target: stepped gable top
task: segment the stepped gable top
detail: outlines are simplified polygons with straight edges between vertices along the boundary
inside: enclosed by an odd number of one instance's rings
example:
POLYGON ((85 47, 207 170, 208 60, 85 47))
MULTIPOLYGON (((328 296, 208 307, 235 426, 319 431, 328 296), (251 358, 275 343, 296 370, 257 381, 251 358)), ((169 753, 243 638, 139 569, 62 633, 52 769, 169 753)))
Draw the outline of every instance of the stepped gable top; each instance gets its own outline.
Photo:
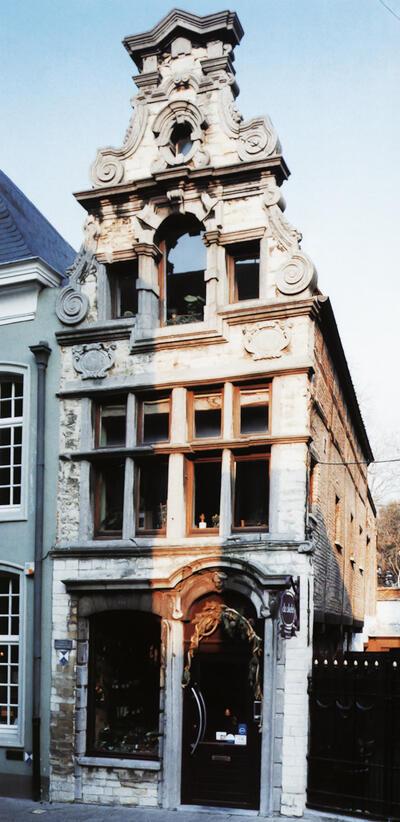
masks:
POLYGON ((137 35, 128 36, 123 39, 123 44, 140 71, 142 70, 144 57, 158 52, 178 36, 186 34, 195 35, 196 42, 209 42, 213 40, 220 40, 225 43, 229 43, 234 47, 239 44, 244 32, 237 14, 228 10, 209 15, 201 16, 179 9, 172 9, 158 24, 148 31, 137 35))
POLYGON ((76 255, 75 251, 7 175, 0 170, 0 264, 9 263, 35 258, 39 258, 64 278, 66 269, 71 265, 76 255))

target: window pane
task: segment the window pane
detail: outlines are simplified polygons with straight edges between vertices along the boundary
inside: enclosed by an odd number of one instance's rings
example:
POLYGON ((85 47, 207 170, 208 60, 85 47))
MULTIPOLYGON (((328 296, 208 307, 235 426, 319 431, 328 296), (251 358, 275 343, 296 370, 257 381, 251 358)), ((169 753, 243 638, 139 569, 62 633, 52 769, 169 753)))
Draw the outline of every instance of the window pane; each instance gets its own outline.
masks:
POLYGON ((9 428, 0 428, 0 446, 5 446, 10 445, 11 441, 11 428, 7 427, 9 428))
POLYGON ((194 434, 195 438, 217 437, 221 437, 221 416, 222 398, 221 394, 210 394, 206 395, 194 395, 194 434))
POLYGON ((124 478, 124 463, 115 464, 115 462, 101 468, 98 478, 98 494, 97 529, 99 533, 114 532, 118 533, 122 532, 123 508, 124 478))
POLYGON ((20 487, 14 487, 13 492, 13 504, 15 505, 19 505, 21 501, 21 491, 20 487))
POLYGON ((0 486, 0 505, 7 505, 7 506, 11 504, 11 493, 10 489, 6 488, 1 488, 0 486))
POLYGON ((0 377, 0 401, 6 399, 11 398, 12 394, 12 390, 13 382, 9 380, 0 377))
POLYGON ((194 462, 194 527, 202 529, 207 528, 218 528, 219 524, 220 502, 221 470, 221 462, 212 461, 214 462, 194 462))
POLYGON ((126 438, 126 406, 123 402, 118 404, 103 405, 100 410, 100 422, 99 447, 125 446, 126 438))
POLYGON ((11 469, 9 468, 2 468, 4 469, 0 469, 0 486, 9 485, 10 485, 11 481, 11 469))
POLYGON ((262 389, 244 390, 240 390, 240 434, 250 434, 258 432, 266 432, 268 429, 268 411, 269 393, 268 389, 262 389))
POLYGON ((10 588, 10 576, 2 573, 0 571, 0 594, 6 594, 8 595, 10 588))
POLYGON ((0 663, 3 664, 8 662, 9 655, 8 650, 9 652, 9 647, 10 646, 2 644, 4 645, 0 645, 0 663))
POLYGON ((110 288, 111 300, 111 308, 112 318, 116 318, 131 317, 137 314, 138 306, 138 294, 136 286, 138 272, 137 259, 133 260, 123 261, 107 265, 107 271, 110 288))
POLYGON ((1 594, 0 599, 0 615, 8 614, 9 610, 9 597, 1 594))
POLYGON ((160 628, 158 619, 152 615, 127 612, 119 613, 112 612, 92 618, 91 628, 89 706, 94 714, 89 743, 90 751, 105 755, 158 756, 159 719, 160 647, 160 628))
POLYGON ((9 623, 8 616, 6 617, 0 617, 0 635, 5 636, 9 635, 9 623))
POLYGON ((15 399, 14 404, 14 416, 17 417, 22 417, 23 413, 23 399, 21 398, 19 399, 15 399))
POLYGON ((14 444, 19 446, 22 442, 22 427, 20 426, 15 426, 14 429, 14 444))
MULTIPOLYGON (((172 324, 176 323, 197 322, 203 320, 203 313, 206 297, 206 287, 204 279, 204 272, 206 268, 206 249, 202 239, 202 235, 197 224, 193 229, 193 233, 188 231, 180 233, 176 231, 167 240, 166 284, 167 296, 167 322, 172 324)), ((181 222, 182 228, 185 224, 189 227, 188 220, 181 222)))
POLYGON ((255 299, 259 297, 259 245, 234 252, 234 270, 236 297, 238 301, 251 299, 255 299))
POLYGON ((168 399, 152 401, 143 401, 143 443, 149 443, 160 442, 169 440, 169 410, 170 404, 168 399))
POLYGON ((138 530, 166 530, 167 510, 168 468, 168 459, 162 460, 151 460, 150 462, 142 464, 139 469, 139 493, 140 499, 137 524, 138 530))
POLYGON ((0 663, 0 683, 7 683, 8 679, 8 669, 6 665, 1 665, 0 663))
POLYGON ((243 527, 260 527, 264 528, 268 526, 268 462, 264 460, 253 460, 236 461, 235 502, 234 526, 238 528, 243 527))
POLYGON ((0 465, 4 466, 6 465, 10 465, 11 463, 11 449, 9 448, 0 448, 0 465))
POLYGON ((0 401, 0 418, 11 418, 12 414, 12 405, 11 400, 2 400, 4 401, 0 401))

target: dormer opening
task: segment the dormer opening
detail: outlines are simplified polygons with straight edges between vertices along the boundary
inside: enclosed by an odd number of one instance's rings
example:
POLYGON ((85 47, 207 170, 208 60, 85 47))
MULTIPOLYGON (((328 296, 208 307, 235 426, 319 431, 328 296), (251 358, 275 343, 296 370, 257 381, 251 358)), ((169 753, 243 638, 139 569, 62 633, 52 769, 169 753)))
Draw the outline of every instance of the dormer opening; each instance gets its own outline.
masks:
POLYGON ((159 270, 161 303, 161 325, 171 325, 202 321, 206 299, 206 287, 204 277, 206 266, 206 250, 203 240, 204 228, 194 215, 182 214, 169 216, 159 229, 157 243, 162 253, 159 270))
POLYGON ((181 155, 185 158, 191 150, 193 145, 192 134, 192 127, 189 123, 186 122, 182 123, 176 123, 172 130, 170 140, 170 149, 175 157, 181 155))

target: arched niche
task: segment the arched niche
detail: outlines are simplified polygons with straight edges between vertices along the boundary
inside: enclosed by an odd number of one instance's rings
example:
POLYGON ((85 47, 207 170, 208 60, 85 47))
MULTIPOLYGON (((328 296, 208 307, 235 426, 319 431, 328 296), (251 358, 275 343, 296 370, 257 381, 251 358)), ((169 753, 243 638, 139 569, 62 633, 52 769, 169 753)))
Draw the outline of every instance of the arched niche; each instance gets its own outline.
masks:
POLYGON ((188 213, 184 214, 179 213, 168 216, 159 227, 155 237, 155 242, 161 252, 161 257, 159 265, 159 277, 162 325, 177 325, 187 323, 203 321, 206 298, 206 286, 204 276, 206 268, 206 248, 203 241, 204 227, 200 221, 192 214, 188 213))

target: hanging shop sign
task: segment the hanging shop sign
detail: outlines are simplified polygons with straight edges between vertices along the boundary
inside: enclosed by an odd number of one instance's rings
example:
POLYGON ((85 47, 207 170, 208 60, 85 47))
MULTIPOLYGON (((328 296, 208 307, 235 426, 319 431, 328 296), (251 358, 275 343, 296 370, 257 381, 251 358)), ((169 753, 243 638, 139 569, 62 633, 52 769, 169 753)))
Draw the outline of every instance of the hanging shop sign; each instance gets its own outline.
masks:
POLYGON ((282 592, 280 598, 279 616, 280 618, 280 634, 284 639, 288 639, 296 635, 299 625, 298 593, 289 589, 282 592))

